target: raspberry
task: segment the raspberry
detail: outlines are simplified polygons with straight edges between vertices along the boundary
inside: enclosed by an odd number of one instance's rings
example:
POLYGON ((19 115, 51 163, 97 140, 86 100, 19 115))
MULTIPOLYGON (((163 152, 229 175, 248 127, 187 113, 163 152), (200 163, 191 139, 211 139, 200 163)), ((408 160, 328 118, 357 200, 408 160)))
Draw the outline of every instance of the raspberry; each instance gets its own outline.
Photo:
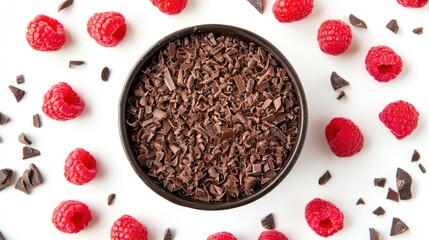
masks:
POLYGON ((379 118, 383 123, 394 135, 398 139, 402 139, 411 134, 416 128, 418 124, 419 113, 412 104, 405 101, 399 100, 400 101, 393 102, 387 105, 382 111, 379 115, 379 118))
POLYGON ((300 20, 308 16, 312 12, 313 6, 313 0, 276 0, 272 8, 273 13, 276 19, 280 22, 284 23, 288 22, 292 22, 300 20))
POLYGON ((352 32, 350 26, 344 22, 340 20, 327 20, 321 24, 319 28, 317 38, 319 45, 320 49, 325 53, 333 55, 338 55, 346 51, 350 45, 352 40, 352 32))
POLYGON ((235 236, 232 234, 228 232, 222 231, 224 232, 219 232, 211 235, 206 239, 208 240, 237 240, 235 236))
POLYGON ((397 2, 405 7, 414 8, 421 8, 425 6, 428 2, 428 0, 397 0, 397 2))
POLYGON ((370 75, 374 77, 374 79, 380 82, 387 82, 397 77, 401 73, 403 64, 400 56, 395 53, 392 49, 386 46, 377 46, 371 48, 368 52, 365 61, 365 65, 367 70, 370 75))
POLYGON ((32 20, 31 20, 27 26, 26 38, 28 43, 33 49, 41 51, 55 51, 60 49, 64 44, 66 40, 66 35, 65 30, 62 24, 57 20, 48 16, 42 14, 37 16, 32 20))
POLYGON ((360 130, 351 120, 341 117, 337 117, 332 119, 325 129, 325 136, 330 147, 332 152, 339 157, 349 157, 354 155, 360 151, 363 147, 364 139, 362 134, 360 130))
POLYGON ((89 223, 92 219, 92 215, 90 210, 88 206, 80 201, 72 200, 67 200, 60 203, 55 209, 52 216, 52 221, 55 227, 59 230, 65 233, 76 233, 82 230, 87 227, 89 223))
POLYGON ((43 98, 42 111, 49 117, 55 120, 62 121, 73 119, 79 116, 83 112, 85 105, 78 95, 68 84, 64 82, 60 82, 60 83, 53 85, 45 94, 43 98))
POLYGON ((344 216, 340 209, 339 209, 334 205, 330 202, 319 198, 315 198, 306 205, 305 212, 305 217, 308 224, 313 231, 319 235, 323 237, 327 237, 332 235, 343 229, 344 216))
POLYGON ((143 225, 137 220, 131 216, 129 215, 123 215, 123 216, 116 220, 113 225, 111 229, 111 240, 145 240, 149 239, 147 237, 148 233, 146 227, 143 225))
POLYGON ((64 171, 64 175, 67 180, 71 183, 78 185, 82 185, 94 179, 97 173, 97 164, 95 158, 87 151, 81 148, 76 148, 69 154, 65 161, 64 171))
POLYGON ((152 4, 158 8, 161 12, 171 15, 174 15, 179 13, 185 8, 187 4, 187 0, 151 0, 152 4))
POLYGON ((268 231, 263 231, 258 238, 258 240, 288 240, 288 238, 281 233, 275 230, 266 230, 268 231))
POLYGON ((106 12, 100 12, 93 14, 90 18, 87 23, 87 30, 90 36, 99 44, 106 47, 113 47, 119 44, 124 37, 127 31, 127 27, 124 16, 120 13, 112 11, 106 12))

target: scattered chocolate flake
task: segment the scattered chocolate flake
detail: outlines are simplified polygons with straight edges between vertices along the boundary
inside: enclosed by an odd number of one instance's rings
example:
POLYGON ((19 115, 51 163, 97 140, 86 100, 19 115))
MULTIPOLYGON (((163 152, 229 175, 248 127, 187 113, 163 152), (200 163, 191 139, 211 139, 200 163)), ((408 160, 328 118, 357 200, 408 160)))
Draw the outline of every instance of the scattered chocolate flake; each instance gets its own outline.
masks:
POLYGON ((28 146, 24 146, 22 152, 22 159, 26 159, 38 156, 41 154, 39 150, 33 148, 28 146))
POLYGON ((327 183, 331 178, 331 175, 329 171, 327 170, 319 179, 318 181, 319 185, 323 185, 327 183))
POLYGON ((70 60, 69 63, 69 68, 76 66, 79 66, 84 64, 86 62, 79 60, 70 60))
POLYGON ((390 234, 390 236, 393 236, 401 234, 409 230, 409 227, 401 220, 399 218, 393 217, 390 234))
POLYGON ((359 198, 356 203, 356 205, 364 205, 365 203, 363 199, 361 198, 359 198))
POLYGON ((404 170, 398 167, 396 175, 396 180, 398 192, 401 200, 407 200, 412 198, 412 193, 411 189, 412 183, 412 177, 404 170))
POLYGON ((14 96, 17 102, 18 102, 22 99, 25 94, 25 91, 21 89, 11 85, 9 85, 9 88, 12 93, 14 96))
POLYGON ((349 16, 349 20, 352 25, 356 27, 365 28, 366 30, 367 26, 366 23, 362 20, 356 17, 355 15, 351 14, 349 16))
POLYGON ((166 230, 164 232, 164 236, 163 240, 171 240, 173 239, 173 235, 170 229, 171 228, 166 228, 166 230))
POLYGON ((0 125, 2 125, 6 124, 9 120, 9 118, 7 116, 0 112, 0 125))
POLYGON ((411 31, 414 31, 412 32, 418 35, 424 34, 423 33, 423 27, 418 27, 416 28, 415 28, 411 31))
POLYGON ((331 84, 334 90, 337 90, 344 87, 349 85, 349 82, 340 76, 334 71, 332 71, 330 79, 331 80, 331 84))
POLYGON ((12 182, 13 170, 12 170, 8 168, 5 168, 0 170, 0 191, 11 185, 12 182))
POLYGON ((264 0, 247 0, 251 5, 255 7, 255 9, 257 9, 262 15, 264 8, 264 0))
POLYGON ((64 1, 60 4, 58 8, 58 12, 59 12, 64 9, 67 8, 73 4, 73 0, 66 0, 64 1))
POLYGON ((344 91, 341 91, 339 95, 337 96, 337 100, 339 100, 345 97, 346 97, 346 95, 344 91))
POLYGON ((261 223, 262 227, 264 227, 266 229, 271 230, 275 228, 275 224, 273 215, 271 213, 269 214, 263 218, 261 219, 261 223))
POLYGON ((420 162, 419 165, 418 165, 422 173, 426 173, 426 169, 420 162))
POLYGON ((40 128, 42 124, 41 123, 40 115, 39 114, 35 114, 34 116, 33 114, 33 126, 37 128, 40 128))
POLYGON ((393 32, 394 34, 398 34, 397 33, 399 29, 399 25, 398 27, 397 20, 395 19, 391 19, 393 20, 390 20, 386 26, 386 28, 393 32))
POLYGON ((388 189, 388 193, 387 194, 386 199, 392 200, 398 202, 399 202, 399 195, 397 191, 396 193, 396 191, 389 187, 388 189))
POLYGON ((385 210, 381 207, 377 207, 373 212, 373 214, 378 215, 376 216, 384 215, 385 214, 385 210))
POLYGON ((413 162, 419 161, 420 159, 420 155, 418 151, 416 150, 414 150, 412 155, 411 160, 413 162))
POLYGON ((24 133, 21 133, 18 137, 18 141, 26 145, 31 145, 32 143, 27 137, 24 133))
POLYGON ((386 178, 374 178, 374 185, 380 187, 384 188, 386 182, 386 178))
POLYGON ((373 228, 369 228, 370 238, 370 240, 379 240, 380 238, 380 234, 377 230, 373 228))
POLYGON ((17 84, 21 84, 25 82, 25 79, 23 75, 22 74, 17 76, 16 75, 16 80, 17 84))
POLYGON ((103 81, 107 81, 109 79, 110 75, 110 69, 108 67, 104 67, 101 72, 101 78, 103 81))
POLYGON ((19 177, 16 183, 15 184, 15 189, 19 190, 27 194, 29 194, 26 184, 23 178, 24 177, 19 177))
POLYGON ((112 205, 113 202, 116 197, 116 194, 112 193, 108 195, 107 202, 108 205, 112 205))

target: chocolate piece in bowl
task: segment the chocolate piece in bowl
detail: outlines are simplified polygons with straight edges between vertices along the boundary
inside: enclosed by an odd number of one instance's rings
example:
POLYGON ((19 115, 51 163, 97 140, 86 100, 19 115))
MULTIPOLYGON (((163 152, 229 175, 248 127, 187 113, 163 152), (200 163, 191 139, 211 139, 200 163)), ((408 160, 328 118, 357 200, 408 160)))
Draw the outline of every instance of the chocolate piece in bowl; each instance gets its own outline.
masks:
POLYGON ((296 161, 303 144, 306 130, 307 112, 304 93, 298 78, 289 63, 277 49, 265 40, 251 32, 231 26, 219 25, 202 25, 181 30, 166 37, 150 49, 135 65, 124 87, 120 108, 121 134, 122 142, 128 158, 135 171, 150 188, 168 200, 184 206, 203 209, 222 209, 240 206, 260 198, 280 182, 289 172, 296 161))

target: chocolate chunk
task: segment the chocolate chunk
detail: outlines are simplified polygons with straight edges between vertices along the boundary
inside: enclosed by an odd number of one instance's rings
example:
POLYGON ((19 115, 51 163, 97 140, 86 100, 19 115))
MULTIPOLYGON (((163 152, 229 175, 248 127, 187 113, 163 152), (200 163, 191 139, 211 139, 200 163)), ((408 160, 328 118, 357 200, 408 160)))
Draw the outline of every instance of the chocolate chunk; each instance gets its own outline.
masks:
POLYGON ((420 162, 419 165, 418 165, 422 173, 426 173, 426 169, 420 162))
POLYGON ((69 68, 76 66, 79 66, 84 64, 86 62, 79 60, 70 60, 69 63, 69 68))
POLYGON ((370 240, 379 240, 380 238, 380 234, 377 230, 373 228, 369 228, 370 238, 370 240))
POLYGON ((38 156, 41 154, 39 150, 33 148, 28 146, 24 146, 22 152, 22 159, 26 159, 38 156))
POLYGON ((107 203, 108 205, 112 205, 113 202, 116 197, 116 194, 112 193, 108 195, 107 199, 107 203))
POLYGON ((399 25, 398 27, 397 20, 395 19, 391 19, 393 20, 390 20, 386 26, 386 28, 393 32, 394 34, 398 34, 397 33, 399 29, 399 25))
POLYGON ((273 215, 271 213, 269 214, 268 215, 261 219, 261 223, 262 227, 263 227, 268 230, 271 230, 275 228, 275 224, 273 215))
POLYGON ((419 27, 415 28, 411 31, 414 33, 418 35, 424 34, 423 33, 423 27, 419 27))
POLYGON ((11 185, 12 183, 13 170, 12 170, 8 168, 5 168, 0 170, 0 191, 11 185))
POLYGON ((101 72, 101 78, 103 81, 107 81, 109 79, 110 75, 110 69, 108 67, 104 67, 101 72))
POLYGON ((351 14, 349 16, 349 21, 353 26, 357 27, 364 28, 366 29, 367 27, 366 23, 362 20, 356 17, 355 15, 351 14))
POLYGON ((264 9, 264 0, 247 0, 250 4, 262 14, 264 9))
POLYGON ((346 97, 346 95, 344 91, 341 91, 337 97, 337 100, 339 100, 345 97, 346 97))
POLYGON ((171 228, 166 228, 164 232, 164 236, 163 240, 171 240, 173 239, 173 235, 170 229, 171 228))
POLYGON ((71 6, 73 2, 73 0, 66 0, 64 1, 60 4, 58 8, 58 12, 60 12, 62 10, 71 6))
POLYGON ((420 159, 420 155, 418 151, 416 150, 414 150, 412 155, 411 160, 412 162, 419 161, 420 159))
POLYGON ((388 191, 386 198, 387 199, 392 200, 398 202, 399 200, 399 196, 398 192, 397 192, 391 188, 389 186, 388 191))
POLYGON ((33 163, 31 163, 29 167, 30 172, 31 174, 29 178, 29 185, 34 188, 35 187, 43 183, 43 179, 41 174, 39 170, 35 164, 33 163))
POLYGON ((384 188, 386 182, 386 178, 374 178, 374 185, 380 187, 384 188))
POLYGON ((9 118, 7 116, 0 112, 0 125, 2 125, 6 124, 9 120, 9 118))
POLYGON ((331 175, 329 171, 327 170, 319 179, 318 183, 320 184, 318 185, 323 185, 327 183, 331 178, 331 175))
POLYGON ((356 205, 364 205, 365 203, 363 199, 361 198, 359 198, 356 203, 356 205))
POLYGON ((35 114, 34 116, 33 114, 33 126, 37 128, 40 128, 42 124, 41 123, 40 115, 39 114, 35 114))
POLYGON ((26 145, 31 145, 32 143, 27 137, 24 133, 21 133, 18 137, 18 141, 26 145))
POLYGON ((390 236, 393 236, 401 234, 409 230, 409 228, 401 219, 394 217, 393 217, 390 234, 390 236))
POLYGON ((14 96, 17 102, 20 102, 24 95, 25 95, 25 91, 21 89, 11 85, 9 85, 9 88, 12 93, 14 96))
POLYGON ((349 82, 347 81, 336 73, 334 70, 331 74, 330 81, 331 79, 331 84, 334 90, 337 90, 344 87, 349 85, 349 82))
POLYGON ((412 177, 404 170, 400 168, 397 169, 396 178, 396 182, 399 195, 401 200, 407 200, 412 198, 412 193, 411 189, 412 183, 412 177))
POLYGON ((29 192, 27 188, 27 186, 23 178, 24 177, 19 177, 16 183, 15 184, 15 189, 19 190, 27 194, 29 194, 29 192))
POLYGON ((385 214, 385 210, 381 207, 377 207, 373 212, 373 214, 378 215, 376 216, 384 215, 385 214))
POLYGON ((25 79, 23 75, 18 75, 17 77, 16 75, 16 80, 17 84, 21 84, 25 82, 25 79))

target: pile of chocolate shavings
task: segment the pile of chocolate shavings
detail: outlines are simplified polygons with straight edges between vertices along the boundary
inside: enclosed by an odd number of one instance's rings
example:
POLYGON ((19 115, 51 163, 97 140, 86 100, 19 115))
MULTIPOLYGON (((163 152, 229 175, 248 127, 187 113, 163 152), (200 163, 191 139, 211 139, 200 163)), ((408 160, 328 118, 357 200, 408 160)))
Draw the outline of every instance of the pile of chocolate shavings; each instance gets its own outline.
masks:
POLYGON ((162 187, 185 198, 203 201, 229 201, 249 196, 271 182, 287 164, 289 154, 295 143, 299 132, 300 112, 295 91, 284 67, 279 64, 270 53, 255 44, 227 36, 219 36, 209 33, 192 35, 171 42, 154 57, 143 66, 132 87, 128 99, 126 120, 132 146, 143 169, 162 187))

